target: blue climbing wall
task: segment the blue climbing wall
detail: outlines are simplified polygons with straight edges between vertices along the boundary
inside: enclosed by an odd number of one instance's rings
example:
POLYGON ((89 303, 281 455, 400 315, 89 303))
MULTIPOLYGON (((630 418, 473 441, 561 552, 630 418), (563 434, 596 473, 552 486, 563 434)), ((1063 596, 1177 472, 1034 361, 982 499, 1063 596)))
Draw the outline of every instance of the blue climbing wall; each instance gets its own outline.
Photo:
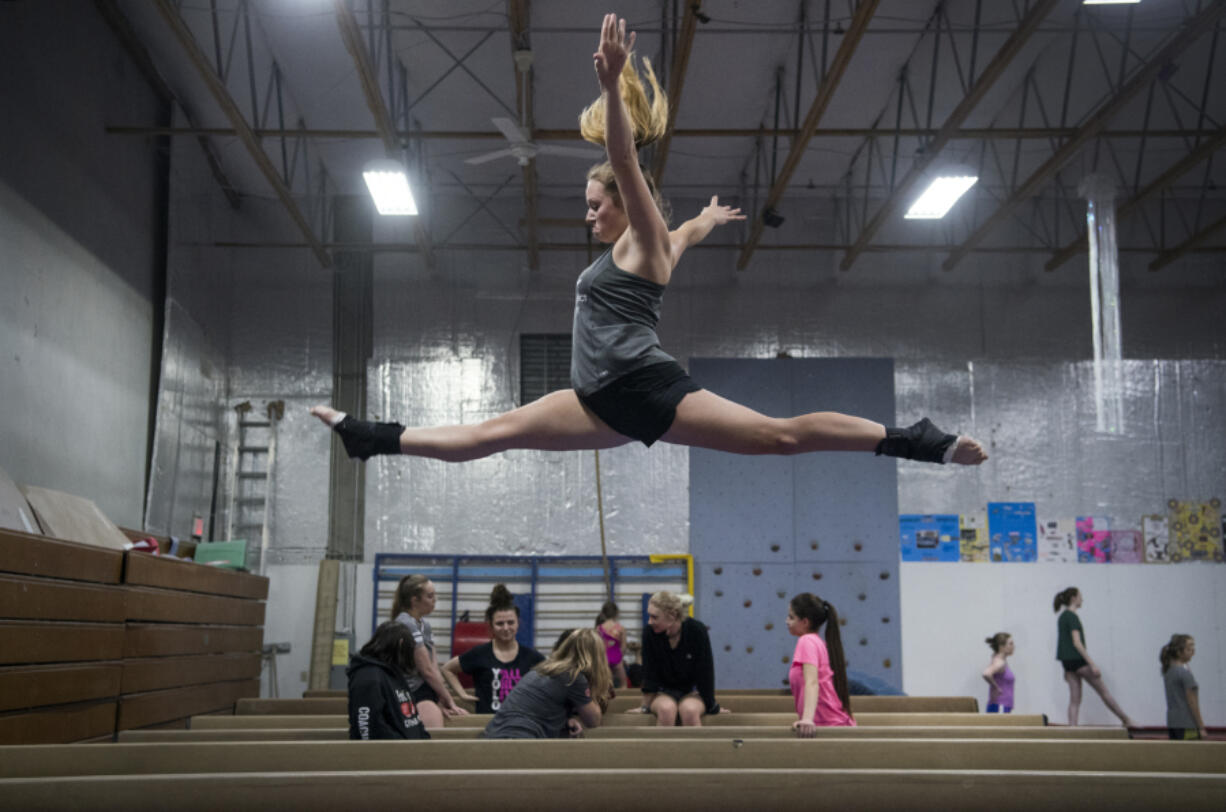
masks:
MULTIPOLYGON (((790 597, 807 590, 834 604, 842 618, 841 634, 850 671, 877 678, 899 689, 902 684, 899 610, 897 477, 895 461, 864 454, 833 452, 790 457, 747 457, 692 448, 690 455, 690 533, 695 565, 696 616, 709 626, 717 671, 717 688, 769 688, 784 685, 795 639, 787 633, 785 621, 790 597)), ((690 374, 705 388, 774 417, 816 411, 838 411, 896 425, 892 359, 690 359, 690 374)))

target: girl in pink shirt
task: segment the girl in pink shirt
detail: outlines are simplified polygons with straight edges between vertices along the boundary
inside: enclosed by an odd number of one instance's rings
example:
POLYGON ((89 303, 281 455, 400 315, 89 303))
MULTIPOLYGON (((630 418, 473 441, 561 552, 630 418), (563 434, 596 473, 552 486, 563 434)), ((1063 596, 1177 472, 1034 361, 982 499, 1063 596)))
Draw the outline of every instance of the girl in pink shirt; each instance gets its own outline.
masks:
POLYGON ((849 711, 850 705, 847 683, 845 660, 839 632, 839 620, 834 606, 811 593, 802 593, 791 599, 787 621, 788 632, 798 638, 788 677, 799 719, 791 725, 799 738, 813 738, 818 726, 855 726, 856 722, 849 711), (817 632, 826 624, 825 641, 817 632))

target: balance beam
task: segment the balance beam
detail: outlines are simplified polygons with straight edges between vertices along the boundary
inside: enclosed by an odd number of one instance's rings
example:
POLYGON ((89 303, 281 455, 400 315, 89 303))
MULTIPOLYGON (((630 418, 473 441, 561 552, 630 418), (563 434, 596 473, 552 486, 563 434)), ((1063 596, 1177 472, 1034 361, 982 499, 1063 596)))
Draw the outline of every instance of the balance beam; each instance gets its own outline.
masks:
POLYGON ((683 747, 658 739, 639 739, 499 741, 477 740, 434 741, 205 743, 30 746, 0 747, 0 778, 128 774, 353 771, 392 771, 410 765, 419 770, 519 770, 540 768, 586 770, 595 764, 624 769, 800 769, 819 764, 825 769, 859 769, 1055 771, 1074 763, 1080 771, 1226 773, 1226 743, 1215 742, 1189 747, 1184 742, 940 740, 715 740, 689 741, 683 747))
MULTIPOLYGON (((1043 726, 1043 718, 1037 715, 935 714, 907 713, 903 714, 862 714, 857 717, 859 726, 904 726, 909 725, 1014 727, 1043 726)), ((192 717, 191 727, 200 729, 237 728, 305 728, 348 727, 348 717, 337 715, 254 715, 240 716, 213 715, 192 717)), ((794 713, 752 714, 732 713, 703 718, 703 726, 790 726, 795 719, 794 713)), ((610 714, 604 717, 603 727, 656 727, 655 717, 647 714, 610 714)), ((446 727, 486 727, 492 716, 471 714, 464 717, 455 717, 446 721, 446 727)))
POLYGON ((78 808, 136 810, 207 810, 261 807, 292 808, 299 812, 348 808, 358 799, 363 807, 402 806, 407 798, 423 798, 436 810, 469 810, 477 808, 535 812, 551 799, 564 799, 568 810, 594 810, 638 807, 649 797, 652 806, 681 812, 759 808, 767 797, 772 807, 811 805, 817 798, 834 809, 876 809, 888 808, 980 810, 988 798, 994 810, 1030 810, 1041 807, 1067 807, 1074 798, 1079 810, 1221 809, 1226 796, 1226 776, 1191 773, 1125 773, 946 770, 941 771, 808 769, 678 770, 588 769, 579 774, 572 770, 542 769, 510 772, 438 770, 223 773, 129 776, 85 776, 0 779, 0 795, 9 807, 30 810, 78 808))
MULTIPOLYGON (((1017 726, 1045 726, 1043 715, 1013 714, 950 714, 904 713, 900 714, 857 714, 856 721, 861 726, 937 725, 1010 727, 1017 726)), ((796 719, 795 713, 733 713, 702 717, 703 726, 790 726, 796 719)), ((656 727, 655 716, 648 714, 607 714, 602 721, 602 727, 656 727)), ((470 715, 446 719, 446 727, 484 727, 492 719, 491 715, 470 715)))
MULTIPOLYGON (((947 738, 1065 740, 1128 740, 1127 731, 1119 727, 1001 727, 900 726, 890 727, 818 728, 816 738, 852 739, 947 738)), ((222 728, 179 730, 143 730, 121 731, 118 735, 119 743, 205 741, 339 741, 348 739, 348 730, 341 727, 323 728, 222 728)), ((795 735, 789 727, 724 727, 619 728, 599 728, 585 732, 586 739, 634 739, 638 738, 680 740, 707 739, 794 739, 795 735)), ((478 739, 482 729, 477 727, 439 729, 430 733, 434 740, 478 739)))
MULTIPOLYGON (((978 701, 972 697, 851 696, 852 713, 886 712, 891 713, 914 712, 975 713, 980 711, 978 701)), ((242 700, 235 713, 264 713, 282 715, 297 713, 319 714, 347 712, 347 692, 332 690, 304 691, 304 700, 242 700), (329 699, 335 704, 314 703, 308 700, 329 699)), ((716 693, 717 702, 739 712, 786 712, 792 710, 794 703, 790 693, 773 691, 755 693, 746 691, 725 690, 716 693)), ((624 689, 610 704, 611 711, 622 712, 641 705, 641 693, 635 689, 624 689)))

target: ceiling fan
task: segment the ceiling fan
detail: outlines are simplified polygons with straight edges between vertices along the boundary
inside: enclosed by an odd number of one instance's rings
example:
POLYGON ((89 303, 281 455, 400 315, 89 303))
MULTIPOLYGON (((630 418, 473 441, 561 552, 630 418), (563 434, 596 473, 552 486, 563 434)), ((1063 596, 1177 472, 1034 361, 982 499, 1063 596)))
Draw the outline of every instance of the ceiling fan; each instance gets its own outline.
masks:
MULTIPOLYGON (((592 149, 536 144, 530 138, 527 130, 509 117, 493 117, 492 122, 510 143, 508 148, 482 154, 466 159, 467 164, 479 164, 509 156, 516 158, 520 166, 525 166, 539 154, 545 154, 599 160, 605 156, 603 152, 592 149)), ((532 52, 528 50, 518 50, 514 55, 517 68, 517 79, 524 81, 532 63, 532 52)), ((521 98, 525 98, 527 94, 520 93, 521 98)), ((524 118, 521 110, 520 119, 524 118)))

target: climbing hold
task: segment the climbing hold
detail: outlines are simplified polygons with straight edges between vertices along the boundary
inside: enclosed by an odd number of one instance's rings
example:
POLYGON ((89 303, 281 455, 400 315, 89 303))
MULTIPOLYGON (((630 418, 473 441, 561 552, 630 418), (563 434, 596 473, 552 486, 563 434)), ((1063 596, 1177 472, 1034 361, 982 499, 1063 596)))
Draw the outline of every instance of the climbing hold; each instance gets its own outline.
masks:
POLYGON ((721 597, 724 595, 723 594, 722 590, 716 590, 714 594, 715 594, 716 597, 721 597))
POLYGON ((750 599, 746 599, 743 604, 745 608, 749 608, 752 604, 752 600, 750 599))
POLYGON ((822 576, 823 575, 819 572, 814 572, 811 577, 815 580, 821 580, 822 576))
POLYGON ((863 545, 861 541, 856 541, 853 545, 854 551, 862 551, 863 545))
POLYGON ((815 541, 811 541, 811 549, 816 551, 818 548, 818 543, 815 539, 815 541))
POLYGON ((887 624, 890 622, 890 618, 887 616, 883 616, 881 620, 881 622, 887 624))
POLYGON ((746 652, 748 653, 752 653, 754 649, 753 646, 747 646, 746 648, 746 652))
POLYGON ((886 668, 890 668, 892 664, 891 659, 887 658, 883 660, 883 666, 886 668))
POLYGON ((732 648, 732 646, 730 645, 726 645, 725 644, 724 649, 726 652, 730 652, 732 648))
POLYGON ((786 592, 783 590, 778 590, 776 594, 778 598, 782 599, 786 596, 786 592))
POLYGON ((862 647, 868 644, 867 638, 860 638, 859 643, 862 647))
POLYGON ((716 567, 712 570, 715 575, 719 575, 722 574, 722 567, 716 567))
POLYGON ((859 593, 858 596, 858 600, 863 601, 867 600, 866 599, 866 594, 864 593, 859 593))
POLYGON ((769 622, 765 624, 765 629, 769 631, 773 629, 773 623, 769 622))
POLYGON ((760 576, 762 572, 761 568, 759 568, 755 567, 752 571, 753 575, 756 576, 760 576))
POLYGON ((889 578, 889 572, 887 571, 882 571, 879 576, 881 580, 888 580, 889 578))
POLYGON ((780 545, 776 544, 771 544, 770 548, 772 552, 779 552, 780 548, 780 545))

